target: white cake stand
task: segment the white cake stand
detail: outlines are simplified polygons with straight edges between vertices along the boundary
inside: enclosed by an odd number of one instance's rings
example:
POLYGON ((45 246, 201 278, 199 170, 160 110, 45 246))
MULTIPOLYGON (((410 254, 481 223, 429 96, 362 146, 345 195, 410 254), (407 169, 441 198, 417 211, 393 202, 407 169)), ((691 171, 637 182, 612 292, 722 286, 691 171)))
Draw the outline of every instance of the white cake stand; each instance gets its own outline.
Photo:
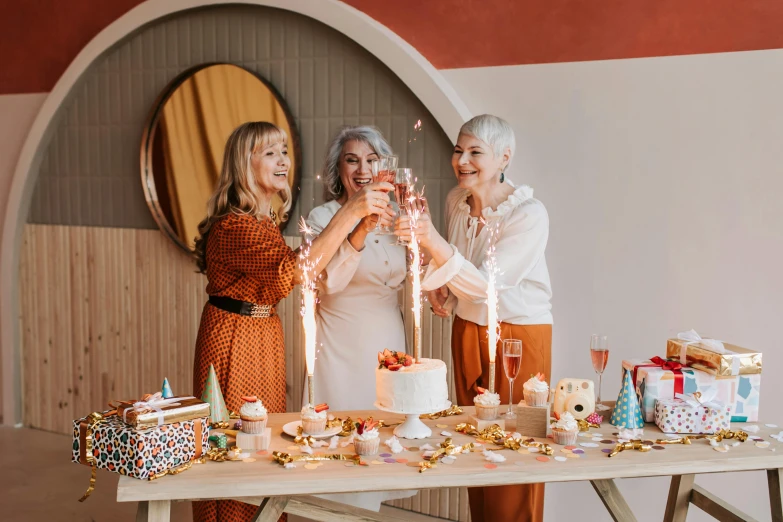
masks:
MULTIPOLYGON (((421 414, 435 413, 435 411, 431 412, 408 413, 410 412, 392 410, 382 407, 377 400, 374 404, 375 408, 382 411, 406 415, 406 420, 401 424, 395 427, 393 432, 396 437, 407 439, 418 439, 429 438, 432 434, 432 430, 419 419, 421 414)), ((449 409, 452 403, 447 400, 445 406, 442 410, 449 409)))

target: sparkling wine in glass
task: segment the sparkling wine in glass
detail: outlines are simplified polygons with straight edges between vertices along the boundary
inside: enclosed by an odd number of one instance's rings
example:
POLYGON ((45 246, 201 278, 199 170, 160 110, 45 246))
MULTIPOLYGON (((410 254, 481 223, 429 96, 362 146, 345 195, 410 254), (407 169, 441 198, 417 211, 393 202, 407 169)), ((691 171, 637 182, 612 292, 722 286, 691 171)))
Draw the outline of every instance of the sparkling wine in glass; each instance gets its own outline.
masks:
MULTIPOLYGON (((395 198, 399 207, 400 216, 407 214, 409 210, 410 203, 409 198, 413 190, 415 179, 411 168, 397 168, 395 171, 395 177, 393 181, 394 187, 395 198)), ((407 242, 398 237, 396 244, 400 246, 408 246, 407 242)))
POLYGON ((594 334, 591 336, 590 347, 590 351, 593 368, 599 376, 599 384, 596 402, 596 409, 602 410, 607 408, 601 405, 601 395, 602 375, 606 367, 609 355, 608 336, 599 334, 594 334))
MULTIPOLYGON (((372 178, 373 182, 387 182, 394 185, 395 179, 395 173, 398 161, 398 156, 382 156, 377 160, 372 162, 372 178)), ((387 227, 382 227, 379 219, 375 229, 375 233, 381 235, 387 235, 393 232, 387 227)))
POLYGON ((504 371, 509 382, 510 391, 509 406, 508 411, 505 416, 508 420, 517 418, 513 411, 513 383, 519 373, 521 367, 522 351, 522 341, 515 339, 503 339, 503 363, 504 371))

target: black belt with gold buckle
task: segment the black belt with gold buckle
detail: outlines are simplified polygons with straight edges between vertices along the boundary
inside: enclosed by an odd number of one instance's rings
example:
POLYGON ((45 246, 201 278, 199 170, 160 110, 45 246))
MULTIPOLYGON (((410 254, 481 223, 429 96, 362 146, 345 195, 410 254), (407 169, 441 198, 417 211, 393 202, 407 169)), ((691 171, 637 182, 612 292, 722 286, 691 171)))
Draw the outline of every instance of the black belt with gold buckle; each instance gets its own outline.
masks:
POLYGON ((228 312, 255 318, 267 318, 274 314, 275 310, 273 305, 260 305, 253 303, 238 300, 224 296, 215 296, 209 295, 209 303, 218 308, 228 312))

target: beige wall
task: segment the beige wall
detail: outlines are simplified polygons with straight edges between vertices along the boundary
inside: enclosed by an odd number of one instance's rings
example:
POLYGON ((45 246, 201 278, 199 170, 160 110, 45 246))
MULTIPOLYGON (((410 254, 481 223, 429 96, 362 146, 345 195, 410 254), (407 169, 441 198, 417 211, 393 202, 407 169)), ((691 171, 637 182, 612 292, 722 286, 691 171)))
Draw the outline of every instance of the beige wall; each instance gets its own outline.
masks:
MULTIPOLYGON (((553 379, 593 375, 587 350, 589 335, 598 329, 610 335, 611 354, 603 388, 606 398, 614 398, 620 386, 620 359, 663 355, 666 337, 691 328, 718 338, 764 351, 765 373, 762 403, 763 422, 781 423, 783 382, 775 378, 782 366, 783 353, 777 328, 781 312, 783 244, 783 130, 783 50, 742 53, 442 71, 474 113, 489 112, 507 117, 517 132, 518 153, 510 172, 513 179, 531 184, 550 212, 551 232, 547 253, 554 293, 553 379)), ((700 477, 696 480, 759 520, 769 520, 766 486, 761 472, 740 475, 700 477)), ((586 482, 547 487, 547 520, 568 520, 583 512, 604 513, 598 498, 586 482)), ((664 479, 621 480, 619 486, 641 521, 662 520, 667 484, 664 479)), ((688 520, 708 520, 697 509, 688 520)))
MULTIPOLYGON (((47 95, 46 93, 0 95, 0 240, 4 223, 8 196, 17 160, 25 138, 36 114, 47 95)), ((0 423, 2 423, 2 411, 0 411, 0 423)), ((2 386, 0 382, 0 394, 2 391, 2 386)), ((2 404, 2 396, 0 395, 0 404, 2 404)))

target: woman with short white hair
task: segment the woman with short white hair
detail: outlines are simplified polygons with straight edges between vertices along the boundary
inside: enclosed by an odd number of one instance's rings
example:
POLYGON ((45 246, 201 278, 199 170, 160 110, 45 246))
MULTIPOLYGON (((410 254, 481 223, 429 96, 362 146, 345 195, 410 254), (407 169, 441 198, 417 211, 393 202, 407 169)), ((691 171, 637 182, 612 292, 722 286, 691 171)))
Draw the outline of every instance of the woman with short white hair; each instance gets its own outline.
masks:
MULTIPOLYGON (((433 313, 446 318, 453 310, 455 314, 452 331, 452 352, 457 401, 460 405, 472 405, 479 387, 489 388, 489 359, 487 341, 487 305, 488 269, 485 263, 488 250, 494 247, 497 266, 498 318, 501 322, 501 339, 521 339, 523 344, 522 365, 518 375, 524 377, 541 372, 550 377, 552 324, 550 280, 544 253, 549 233, 549 219, 544 205, 533 197, 533 189, 526 185, 514 186, 504 173, 515 151, 514 131, 505 120, 491 115, 480 115, 462 125, 452 157, 452 165, 459 184, 448 194, 446 206, 447 240, 436 231, 426 211, 419 218, 415 233, 424 251, 432 257, 421 286, 428 291, 433 313)), ((543 521, 544 484, 469 488, 472 521, 543 521)), ((495 389, 504 400, 509 394, 508 382, 502 371, 496 371, 495 389)), ((397 222, 395 233, 404 239, 410 240, 410 220, 403 217, 397 222)), ((514 389, 514 404, 523 399, 522 385, 514 389)), ((502 347, 496 346, 496 359, 502 362, 502 347)))

